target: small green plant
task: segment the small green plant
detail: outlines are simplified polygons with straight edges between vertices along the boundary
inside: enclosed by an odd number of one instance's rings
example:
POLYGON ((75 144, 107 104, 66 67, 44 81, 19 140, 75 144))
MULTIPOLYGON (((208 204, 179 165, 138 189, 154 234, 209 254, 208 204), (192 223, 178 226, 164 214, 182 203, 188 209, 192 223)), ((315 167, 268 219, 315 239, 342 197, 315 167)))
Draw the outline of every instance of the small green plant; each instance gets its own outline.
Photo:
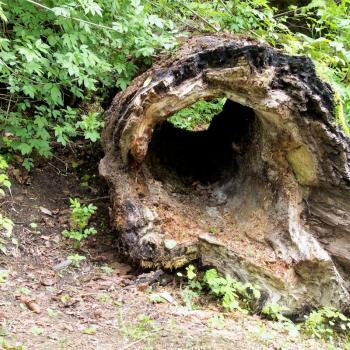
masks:
POLYGON ((83 116, 81 121, 77 123, 77 126, 83 131, 84 137, 84 138, 93 142, 96 142, 100 137, 100 131, 102 128, 104 124, 101 120, 101 113, 93 112, 89 112, 88 114, 83 116))
POLYGON ((92 335, 96 334, 97 330, 97 329, 95 325, 92 325, 88 327, 83 330, 83 334, 92 335))
POLYGON ((51 317, 55 317, 59 315, 59 311, 49 308, 48 307, 47 312, 48 316, 51 317))
POLYGON ((44 330, 43 328, 36 326, 32 326, 30 330, 33 335, 38 336, 43 334, 44 330))
POLYGON ((1 335, 0 336, 0 348, 5 350, 9 349, 14 350, 25 350, 24 345, 19 343, 14 344, 14 343, 11 342, 11 343, 1 335))
POLYGON ((208 320, 208 325, 210 328, 217 329, 223 329, 225 326, 225 319, 223 315, 219 314, 217 315, 215 315, 208 320))
POLYGON ((210 227, 209 229, 209 233, 213 234, 211 235, 216 235, 218 231, 219 230, 215 227, 210 227))
POLYGON ((124 320, 121 312, 120 312, 117 319, 119 332, 128 339, 137 340, 143 339, 150 342, 150 341, 154 340, 155 334, 160 329, 153 319, 151 319, 148 315, 140 314, 134 322, 124 320))
POLYGON ((30 227, 31 232, 38 234, 40 234, 40 230, 38 230, 38 224, 34 222, 33 222, 29 224, 29 229, 30 227))
POLYGON ((86 205, 82 205, 78 199, 70 199, 70 205, 71 211, 70 220, 70 224, 71 230, 63 230, 63 235, 73 240, 75 248, 79 248, 82 240, 88 237, 97 233, 96 229, 93 227, 87 227, 90 218, 96 211, 97 207, 92 204, 86 205))
POLYGON ((231 276, 221 277, 215 269, 210 269, 205 272, 203 279, 204 285, 209 289, 210 293, 220 300, 221 300, 222 305, 225 309, 232 310, 236 309, 245 312, 252 312, 256 309, 256 305, 261 296, 258 286, 247 283, 243 284, 243 283, 229 277, 231 276))
POLYGON ((257 303, 261 296, 259 287, 249 283, 244 284, 228 276, 225 277, 219 276, 218 272, 214 269, 210 269, 205 272, 203 277, 200 279, 193 265, 189 265, 186 269, 186 275, 188 283, 188 286, 183 290, 182 295, 185 305, 192 309, 196 306, 193 301, 198 299, 202 290, 206 290, 217 299, 219 299, 222 305, 225 309, 232 310, 236 309, 246 313, 252 313, 256 310, 257 303))
POLYGON ((277 304, 271 304, 267 303, 269 304, 265 304, 261 312, 261 315, 271 320, 280 322, 281 321, 289 321, 283 314, 283 312, 288 310, 288 308, 286 307, 281 306, 277 304))
POLYGON ((306 334, 310 336, 327 340, 332 341, 337 338, 341 338, 345 339, 349 342, 350 334, 350 319, 342 313, 334 308, 326 307, 312 312, 307 316, 305 316, 305 321, 302 329, 306 334))
POLYGON ((29 288, 25 287, 21 287, 19 288, 15 291, 23 295, 29 295, 31 294, 31 290, 29 288))
POLYGON ((0 284, 4 284, 6 282, 8 275, 9 275, 7 271, 0 271, 0 284))
POLYGON ((188 287, 187 287, 182 290, 181 294, 183 302, 188 310, 194 310, 198 309, 198 306, 196 302, 199 298, 200 297, 200 293, 191 289, 188 287))
POLYGON ((62 296, 61 295, 60 302, 64 305, 66 305, 71 299, 72 298, 68 295, 66 294, 62 296))
MULTIPOLYGON (((198 308, 197 304, 196 303, 200 296, 200 292, 202 289, 202 285, 200 281, 198 280, 196 270, 194 265, 190 265, 186 267, 186 276, 188 285, 183 289, 181 293, 183 301, 186 307, 190 310, 194 310, 198 308)), ((182 277, 182 273, 178 273, 178 276, 182 277)))
POLYGON ((10 219, 4 216, 0 213, 0 233, 3 229, 5 237, 9 237, 11 236, 14 224, 10 219))
POLYGON ((101 266, 101 270, 106 274, 109 275, 113 274, 114 271, 115 270, 107 265, 103 266, 101 266))
POLYGON ((103 293, 99 294, 98 298, 101 303, 107 303, 111 298, 111 296, 107 293, 103 293))
POLYGON ((73 266, 79 268, 82 261, 86 260, 86 257, 78 254, 73 254, 75 255, 71 255, 66 258, 69 260, 70 260, 73 266))

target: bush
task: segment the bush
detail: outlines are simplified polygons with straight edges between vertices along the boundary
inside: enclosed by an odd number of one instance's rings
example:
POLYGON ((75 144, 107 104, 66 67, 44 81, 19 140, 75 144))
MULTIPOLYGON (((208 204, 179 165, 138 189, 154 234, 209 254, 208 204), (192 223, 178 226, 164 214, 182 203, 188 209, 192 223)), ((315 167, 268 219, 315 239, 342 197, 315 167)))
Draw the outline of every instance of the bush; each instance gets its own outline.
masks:
MULTIPOLYGON (((29 158, 34 155, 49 157, 51 153, 50 141, 54 139, 65 146, 71 137, 81 134, 92 141, 96 141, 102 123, 97 119, 96 111, 86 112, 79 107, 82 101, 103 98, 112 87, 124 89, 137 70, 136 60, 143 64, 149 63, 149 59, 160 48, 173 48, 174 43, 171 37, 171 23, 153 14, 137 0, 75 0, 71 1, 61 0, 56 1, 46 0, 39 3, 31 0, 15 0, 9 4, 0 3, 0 16, 3 30, 0 36, 0 89, 0 147, 5 148, 10 152, 18 152, 23 156, 29 158)), ((33 164, 31 159, 25 160, 24 165, 29 168, 33 164)))

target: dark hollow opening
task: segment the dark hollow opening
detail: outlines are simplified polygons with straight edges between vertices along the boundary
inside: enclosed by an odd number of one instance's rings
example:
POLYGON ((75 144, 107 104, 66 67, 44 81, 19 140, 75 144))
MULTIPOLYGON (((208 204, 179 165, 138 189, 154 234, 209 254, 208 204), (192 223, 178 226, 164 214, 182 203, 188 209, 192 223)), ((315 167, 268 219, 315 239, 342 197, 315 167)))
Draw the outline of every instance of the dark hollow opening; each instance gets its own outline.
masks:
POLYGON ((192 131, 181 129, 176 127, 167 120, 155 128, 152 139, 149 146, 147 161, 155 178, 159 180, 168 181, 171 179, 181 180, 182 184, 190 184, 194 182, 199 182, 205 185, 216 182, 233 175, 238 171, 238 164, 237 160, 244 154, 250 141, 252 128, 255 117, 254 111, 250 108, 246 107, 234 102, 227 100, 221 113, 217 114, 212 120, 207 130, 201 131, 192 131))

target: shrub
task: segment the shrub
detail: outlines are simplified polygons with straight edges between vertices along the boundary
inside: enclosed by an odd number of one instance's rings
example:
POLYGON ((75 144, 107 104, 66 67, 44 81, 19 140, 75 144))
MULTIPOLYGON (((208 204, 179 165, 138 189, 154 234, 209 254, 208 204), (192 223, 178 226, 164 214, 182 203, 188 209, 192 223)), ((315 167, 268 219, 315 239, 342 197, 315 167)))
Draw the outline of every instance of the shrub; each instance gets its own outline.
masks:
POLYGON ((1 87, 0 102, 0 147, 5 148, 10 152, 19 152, 24 158, 24 165, 29 168, 33 163, 31 156, 36 154, 48 158, 51 154, 50 140, 55 139, 64 146, 73 137, 81 134, 92 141, 96 141, 101 122, 97 121, 95 111, 86 113, 80 108, 81 102, 91 100, 93 95, 102 98, 115 86, 123 90, 138 69, 135 60, 143 64, 149 63, 149 58, 160 48, 173 48, 174 42, 171 33, 171 23, 156 16, 138 0, 75 0, 71 1, 61 0, 56 1, 46 0, 39 2, 31 0, 15 0, 10 3, 0 3, 0 17, 2 21, 2 31, 0 35, 0 83, 1 87))

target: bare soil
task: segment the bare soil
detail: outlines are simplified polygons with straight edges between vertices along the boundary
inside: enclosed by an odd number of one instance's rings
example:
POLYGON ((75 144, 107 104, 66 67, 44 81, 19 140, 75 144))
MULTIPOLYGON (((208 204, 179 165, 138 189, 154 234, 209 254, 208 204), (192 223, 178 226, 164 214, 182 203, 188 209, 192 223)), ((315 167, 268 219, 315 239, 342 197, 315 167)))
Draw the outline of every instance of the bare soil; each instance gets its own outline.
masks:
POLYGON ((9 273, 7 277, 0 285, 0 337, 3 349, 104 349, 281 349, 326 349, 326 345, 321 342, 291 334, 274 323, 240 313, 226 313, 215 303, 205 299, 201 302, 198 310, 190 310, 185 307, 181 295, 181 286, 170 276, 168 285, 138 283, 141 272, 128 265, 117 253, 115 234, 109 227, 109 205, 107 187, 97 175, 97 160, 100 156, 98 150, 83 151, 85 145, 77 144, 74 152, 64 153, 40 165, 29 174, 15 168, 11 169, 13 187, 10 195, 0 201, 0 210, 13 220, 15 224, 12 237, 0 237, 6 251, 0 253, 0 271, 9 273), (78 198, 84 203, 94 203, 99 208, 91 223, 97 228, 98 234, 88 239, 78 251, 73 249, 70 241, 62 236, 62 231, 68 227, 69 207, 69 198, 78 198), (153 303, 149 295, 167 291, 174 300, 166 303, 153 303), (77 253, 86 257, 79 267, 70 266, 64 267, 68 256, 77 253), (225 315, 224 325, 216 325, 210 321, 219 314, 225 315), (100 268, 105 266, 112 268, 109 273, 100 268))

